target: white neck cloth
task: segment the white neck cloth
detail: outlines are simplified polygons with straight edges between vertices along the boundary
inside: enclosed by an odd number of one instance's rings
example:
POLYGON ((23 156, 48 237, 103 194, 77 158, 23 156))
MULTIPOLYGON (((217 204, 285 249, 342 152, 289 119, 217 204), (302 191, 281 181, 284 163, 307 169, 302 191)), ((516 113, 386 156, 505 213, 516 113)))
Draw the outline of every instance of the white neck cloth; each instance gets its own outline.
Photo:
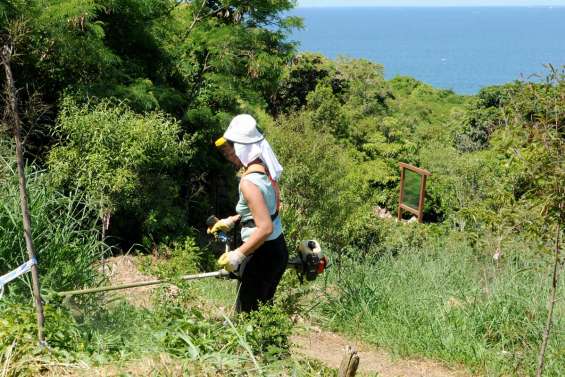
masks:
POLYGON ((264 139, 258 142, 250 144, 246 144, 234 143, 235 153, 245 167, 258 158, 261 159, 266 166, 272 179, 276 181, 280 178, 283 168, 278 161, 269 143, 264 139))

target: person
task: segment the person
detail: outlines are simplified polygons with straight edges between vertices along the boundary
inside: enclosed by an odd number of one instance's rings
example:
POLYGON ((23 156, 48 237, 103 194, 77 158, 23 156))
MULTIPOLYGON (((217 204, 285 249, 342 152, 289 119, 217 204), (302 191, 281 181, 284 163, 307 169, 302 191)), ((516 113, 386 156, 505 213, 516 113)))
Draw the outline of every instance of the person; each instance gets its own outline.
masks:
POLYGON ((278 211, 280 206, 280 193, 277 182, 283 170, 268 142, 257 128, 257 122, 251 115, 241 114, 233 118, 223 136, 215 144, 238 171, 243 167, 243 172, 239 185, 239 200, 236 206, 237 215, 220 220, 209 230, 212 234, 219 230, 230 231, 236 223, 240 221, 242 245, 234 250, 224 253, 218 261, 219 265, 228 271, 237 273, 240 278, 240 284, 236 304, 236 312, 249 312, 258 309, 259 305, 270 302, 273 298, 277 287, 288 263, 288 252, 278 211))

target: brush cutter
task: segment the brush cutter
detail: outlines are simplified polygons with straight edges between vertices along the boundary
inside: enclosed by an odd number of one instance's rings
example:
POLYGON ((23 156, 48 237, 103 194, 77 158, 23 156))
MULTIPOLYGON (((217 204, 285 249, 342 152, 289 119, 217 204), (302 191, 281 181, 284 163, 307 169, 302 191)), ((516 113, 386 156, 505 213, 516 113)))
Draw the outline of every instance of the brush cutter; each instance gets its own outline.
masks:
MULTIPOLYGON (((310 281, 315 280, 319 274, 323 273, 328 264, 328 258, 324 256, 320 244, 315 240, 307 240, 301 242, 298 247, 297 255, 292 258, 288 261, 287 268, 291 268, 296 271, 301 282, 305 280, 310 281)), ((229 251, 229 245, 232 239, 225 232, 219 231, 214 234, 217 240, 224 244, 226 251, 229 251)), ((229 273, 229 277, 234 278, 240 278, 245 268, 245 261, 236 273, 229 273)), ((210 229, 219 219, 214 216, 210 216, 205 223, 210 229)))
MULTIPOLYGON (((296 271, 301 282, 305 279, 308 281, 313 281, 322 273, 328 265, 328 258, 324 256, 319 243, 314 240, 307 240, 301 242, 298 247, 297 255, 289 260, 287 268, 291 268, 296 271)), ((138 287, 169 283, 173 283, 180 280, 184 281, 199 280, 209 278, 226 278, 239 279, 244 270, 244 265, 235 273, 231 273, 223 269, 219 271, 180 276, 175 279, 157 279, 148 281, 136 282, 112 286, 99 287, 53 293, 55 296, 64 297, 67 302, 72 296, 133 288, 138 287)), ((223 232, 216 232, 215 237, 225 245, 226 251, 229 251, 230 237, 223 232)), ((210 216, 207 221, 209 227, 219 220, 214 216, 210 216)))

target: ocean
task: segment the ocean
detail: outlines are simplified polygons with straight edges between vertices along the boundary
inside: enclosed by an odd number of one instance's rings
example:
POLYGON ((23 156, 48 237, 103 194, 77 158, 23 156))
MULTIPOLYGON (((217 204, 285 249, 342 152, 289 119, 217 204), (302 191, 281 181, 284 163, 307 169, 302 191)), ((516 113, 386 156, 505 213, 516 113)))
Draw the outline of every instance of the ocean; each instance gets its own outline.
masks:
POLYGON ((319 52, 331 58, 341 55, 367 59, 384 65, 386 79, 400 75, 413 77, 439 88, 451 89, 460 94, 476 94, 482 87, 501 84, 521 79, 535 80, 546 72, 545 64, 552 64, 557 67, 565 65, 565 7, 397 7, 350 7, 330 8, 296 8, 290 13, 304 18, 305 29, 292 32, 290 39, 299 42, 299 51, 319 52))

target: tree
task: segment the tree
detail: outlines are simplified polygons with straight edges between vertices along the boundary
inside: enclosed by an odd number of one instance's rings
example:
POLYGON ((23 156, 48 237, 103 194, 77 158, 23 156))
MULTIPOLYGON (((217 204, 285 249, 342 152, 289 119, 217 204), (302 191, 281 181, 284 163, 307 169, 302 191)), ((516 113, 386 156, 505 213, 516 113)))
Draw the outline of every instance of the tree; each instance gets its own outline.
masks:
POLYGON ((512 140, 522 141, 517 145, 509 145, 505 143, 509 140, 503 137, 499 141, 509 149, 507 153, 512 156, 511 166, 519 171, 519 178, 527 183, 521 190, 520 204, 525 205, 531 212, 541 214, 526 219, 526 229, 535 234, 542 242, 540 251, 553 253, 553 259, 550 288, 547 307, 547 318, 541 342, 536 375, 539 377, 543 374, 545 353, 549 339, 553 322, 553 314, 558 286, 558 278, 563 262, 561 258, 561 242, 563 238, 565 225, 565 67, 560 70, 550 66, 545 82, 538 84, 528 83, 522 92, 512 98, 506 113, 515 125, 507 131, 515 136, 512 140))
POLYGON ((272 113, 276 115, 283 113, 289 113, 299 110, 307 104, 307 97, 310 92, 314 91, 319 83, 323 83, 332 88, 332 92, 338 94, 342 91, 343 82, 339 81, 336 77, 336 70, 334 64, 322 55, 313 53, 304 53, 294 56, 289 66, 285 69, 277 91, 270 101, 269 106, 272 113))
MULTIPOLYGON (((278 86, 284 68, 294 51, 294 45, 285 40, 288 30, 301 24, 297 18, 287 16, 286 11, 296 4, 290 0, 264 0, 252 2, 237 0, 179 2, 172 0, 57 0, 39 1, 8 0, 1 3, 0 31, 16 20, 21 20, 27 27, 26 38, 20 39, 18 64, 13 66, 14 74, 30 89, 21 93, 21 101, 28 102, 32 92, 48 109, 33 128, 24 130, 28 140, 25 157, 43 165, 53 159, 52 148, 71 154, 57 119, 67 103, 62 97, 73 98, 77 105, 109 98, 127 102, 128 113, 159 113, 162 118, 177 124, 180 137, 192 140, 193 162, 172 174, 168 165, 161 166, 166 174, 155 181, 145 174, 134 185, 147 187, 144 200, 137 201, 116 192, 132 192, 125 182, 132 183, 125 177, 122 187, 113 191, 108 186, 98 191, 106 193, 94 199, 93 191, 88 191, 104 213, 119 214, 113 218, 114 231, 123 217, 138 219, 135 228, 155 231, 159 224, 166 224, 167 229, 173 228, 174 219, 187 218, 178 213, 187 206, 200 212, 190 220, 195 225, 210 202, 223 209, 212 188, 227 175, 228 169, 211 152, 211 141, 221 133, 233 115, 239 112, 245 102, 264 108, 278 86), (166 195, 152 183, 160 182, 171 191, 166 195), (147 194, 159 198, 157 208, 150 205, 147 194), (183 201, 181 207, 172 204, 183 201), (165 205, 167 197, 173 198, 165 205)), ((64 162, 59 158, 58 180, 61 185, 70 189, 72 184, 80 182, 74 177, 62 177, 64 162)), ((135 233, 132 242, 139 241, 140 235, 123 225, 121 237, 126 238, 135 233)), ((108 138, 116 136, 110 128, 104 128, 108 138)), ((71 161, 85 162, 74 156, 71 161)), ((92 164, 90 173, 97 173, 92 164)), ((80 190, 87 190, 81 181, 80 190)))
POLYGON ((341 57, 336 60, 337 78, 341 81, 347 84, 344 93, 347 110, 358 117, 364 117, 374 115, 381 115, 386 114, 388 107, 387 100, 391 99, 392 97, 389 87, 384 78, 384 66, 374 63, 364 59, 353 59, 341 57))
POLYGON ((24 146, 22 140, 22 126, 19 111, 19 103, 14 76, 12 70, 12 61, 16 52, 16 40, 24 34, 19 23, 14 23, 7 32, 0 34, 0 66, 4 67, 5 75, 5 88, 6 100, 2 123, 6 123, 8 129, 12 132, 15 143, 17 170, 19 185, 20 200, 23 224, 23 230, 28 256, 30 261, 35 261, 31 267, 33 294, 35 301, 38 336, 39 343, 43 346, 45 340, 44 329, 44 314, 40 288, 39 272, 36 260, 36 255, 32 236, 31 219, 28 202, 29 202, 26 183, 24 154, 23 151, 24 146))

